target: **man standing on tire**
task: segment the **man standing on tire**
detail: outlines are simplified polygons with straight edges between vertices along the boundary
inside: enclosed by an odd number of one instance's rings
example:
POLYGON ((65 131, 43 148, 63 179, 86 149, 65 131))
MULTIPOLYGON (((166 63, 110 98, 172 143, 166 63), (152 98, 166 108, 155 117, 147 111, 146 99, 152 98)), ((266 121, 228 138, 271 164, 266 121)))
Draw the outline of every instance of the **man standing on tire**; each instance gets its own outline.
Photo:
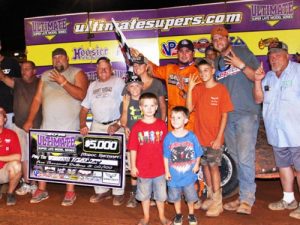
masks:
POLYGON ((269 209, 273 210, 296 209, 289 214, 290 217, 300 219, 300 205, 298 205, 293 192, 294 178, 294 171, 292 165, 296 171, 297 183, 300 191, 300 138, 299 140, 300 129, 299 125, 300 119, 300 100, 299 96, 300 90, 300 64, 290 61, 289 62, 288 46, 282 42, 274 42, 269 45, 268 56, 272 71, 269 71, 266 76, 262 66, 256 71, 255 75, 254 96, 257 103, 263 103, 263 117, 267 135, 268 143, 272 145, 275 158, 276 164, 279 169, 280 178, 283 189, 283 197, 280 201, 268 204, 269 209))
POLYGON ((256 189, 255 178, 255 148, 259 123, 260 106, 255 103, 252 93, 253 83, 255 71, 259 66, 259 62, 250 50, 245 46, 232 46, 228 37, 228 31, 223 27, 218 26, 212 29, 211 34, 212 41, 214 48, 221 54, 215 59, 216 79, 227 87, 232 101, 234 105, 234 110, 228 114, 228 119, 225 131, 225 142, 229 150, 230 154, 236 163, 238 172, 239 188, 239 198, 234 201, 224 204, 224 209, 236 212, 242 214, 251 214, 251 209, 255 201, 255 193, 256 189))

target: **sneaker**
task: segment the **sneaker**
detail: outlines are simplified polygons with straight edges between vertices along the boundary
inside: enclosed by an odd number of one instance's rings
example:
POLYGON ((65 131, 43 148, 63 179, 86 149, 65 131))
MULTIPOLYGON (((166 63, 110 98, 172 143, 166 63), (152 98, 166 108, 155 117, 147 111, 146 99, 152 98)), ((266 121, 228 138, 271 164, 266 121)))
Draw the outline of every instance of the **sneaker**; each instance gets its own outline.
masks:
POLYGON ((290 213, 289 216, 296 219, 300 219, 300 204, 299 202, 299 207, 295 210, 290 213))
POLYGON ((115 206, 119 206, 123 204, 125 200, 125 195, 114 195, 113 204, 115 206))
POLYGON ((67 191, 63 200, 61 204, 63 206, 70 206, 74 204, 72 203, 74 203, 76 199, 76 195, 75 192, 71 191, 67 191))
POLYGON ((268 206, 268 208, 271 210, 279 210, 290 209, 288 210, 296 209, 298 206, 298 204, 296 200, 295 199, 290 203, 288 203, 282 199, 280 201, 271 203, 268 206))
POLYGON ((48 192, 46 191, 42 191, 44 190, 37 189, 34 193, 30 201, 30 203, 38 203, 49 198, 48 192))
POLYGON ((110 199, 112 196, 112 194, 110 190, 104 193, 92 195, 90 198, 90 203, 97 203, 105 199, 110 199))
POLYGON ((182 225, 183 221, 183 216, 180 214, 176 214, 176 215, 173 220, 173 225, 182 225))
POLYGON ((188 218, 189 225, 197 225, 198 223, 196 217, 193 215, 189 215, 188 218))
POLYGON ((12 193, 7 193, 7 199, 6 204, 7 206, 11 206, 16 204, 16 198, 14 194, 12 193))
POLYGON ((32 184, 30 187, 30 190, 32 191, 30 191, 32 195, 33 195, 38 188, 36 184, 32 184))
POLYGON ((126 207, 133 208, 137 207, 137 200, 135 198, 135 193, 134 192, 130 192, 130 197, 126 205, 126 207))
POLYGON ((17 195, 26 195, 27 193, 31 193, 31 186, 28 184, 24 182, 21 186, 20 188, 15 191, 17 195))
POLYGON ((239 214, 250 215, 251 213, 252 206, 247 202, 243 201, 242 200, 237 210, 235 211, 239 214))

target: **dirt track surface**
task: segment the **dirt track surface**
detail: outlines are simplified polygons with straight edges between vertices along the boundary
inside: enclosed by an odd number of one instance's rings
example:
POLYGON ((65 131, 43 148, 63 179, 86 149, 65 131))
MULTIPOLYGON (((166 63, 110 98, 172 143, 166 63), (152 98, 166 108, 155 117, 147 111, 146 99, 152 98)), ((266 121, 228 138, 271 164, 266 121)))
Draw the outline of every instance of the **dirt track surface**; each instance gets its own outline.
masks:
MULTIPOLYGON (((70 207, 64 207, 60 205, 62 199, 64 194, 64 185, 54 184, 48 184, 48 190, 51 198, 38 204, 29 204, 30 195, 22 196, 17 196, 17 205, 9 207, 5 205, 6 196, 4 195, 0 202, 0 225, 60 225, 97 225, 132 225, 136 224, 142 216, 142 211, 141 204, 135 209, 128 208, 124 205, 118 207, 112 206, 112 199, 96 204, 89 203, 89 198, 93 193, 92 187, 76 187, 77 193, 77 199, 74 205, 70 207)), ((196 210, 196 215, 201 225, 276 225, 299 225, 300 221, 289 217, 289 210, 274 212, 267 209, 268 202, 280 199, 282 195, 279 180, 257 180, 257 200, 253 208, 252 215, 248 216, 239 215, 233 212, 225 212, 220 216, 216 218, 209 218, 205 217, 205 212, 200 210, 196 210)), ((160 225, 157 215, 157 211, 155 207, 151 207, 151 225, 160 225)), ((166 216, 171 219, 174 215, 174 206, 169 204, 166 207, 166 216)), ((186 219, 187 211, 187 206, 183 204, 184 224, 188 224, 186 219)), ((129 195, 129 191, 126 191, 127 200, 129 195)), ((297 193, 296 198, 300 201, 300 197, 297 193)))

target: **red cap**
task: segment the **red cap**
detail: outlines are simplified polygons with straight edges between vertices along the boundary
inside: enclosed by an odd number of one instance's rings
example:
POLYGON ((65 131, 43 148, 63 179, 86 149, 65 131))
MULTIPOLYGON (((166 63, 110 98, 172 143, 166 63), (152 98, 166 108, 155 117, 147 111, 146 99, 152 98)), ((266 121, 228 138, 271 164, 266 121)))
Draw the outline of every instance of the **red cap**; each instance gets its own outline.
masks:
POLYGON ((211 38, 213 38, 213 36, 217 34, 223 36, 228 36, 228 31, 225 27, 221 26, 216 26, 218 27, 214 27, 211 31, 211 38))

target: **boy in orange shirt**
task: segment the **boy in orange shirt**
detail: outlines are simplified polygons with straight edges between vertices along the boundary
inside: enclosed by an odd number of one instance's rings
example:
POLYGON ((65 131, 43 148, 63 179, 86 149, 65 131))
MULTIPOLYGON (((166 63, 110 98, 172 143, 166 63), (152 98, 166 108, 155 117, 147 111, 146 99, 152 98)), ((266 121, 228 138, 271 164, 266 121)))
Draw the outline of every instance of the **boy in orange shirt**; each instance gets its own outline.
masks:
POLYGON ((212 217, 218 216, 223 211, 222 200, 222 190, 220 186, 221 182, 219 167, 221 165, 222 153, 222 148, 224 141, 224 132, 227 120, 227 113, 233 110, 233 106, 228 92, 225 86, 215 81, 214 76, 215 70, 212 61, 203 59, 198 63, 197 67, 199 71, 201 80, 204 82, 200 85, 200 80, 198 76, 192 75, 190 77, 187 98, 187 107, 191 113, 191 111, 195 111, 195 133, 204 151, 204 155, 201 161, 203 168, 208 191, 208 197, 202 205, 202 209, 207 210, 206 215, 212 217))

